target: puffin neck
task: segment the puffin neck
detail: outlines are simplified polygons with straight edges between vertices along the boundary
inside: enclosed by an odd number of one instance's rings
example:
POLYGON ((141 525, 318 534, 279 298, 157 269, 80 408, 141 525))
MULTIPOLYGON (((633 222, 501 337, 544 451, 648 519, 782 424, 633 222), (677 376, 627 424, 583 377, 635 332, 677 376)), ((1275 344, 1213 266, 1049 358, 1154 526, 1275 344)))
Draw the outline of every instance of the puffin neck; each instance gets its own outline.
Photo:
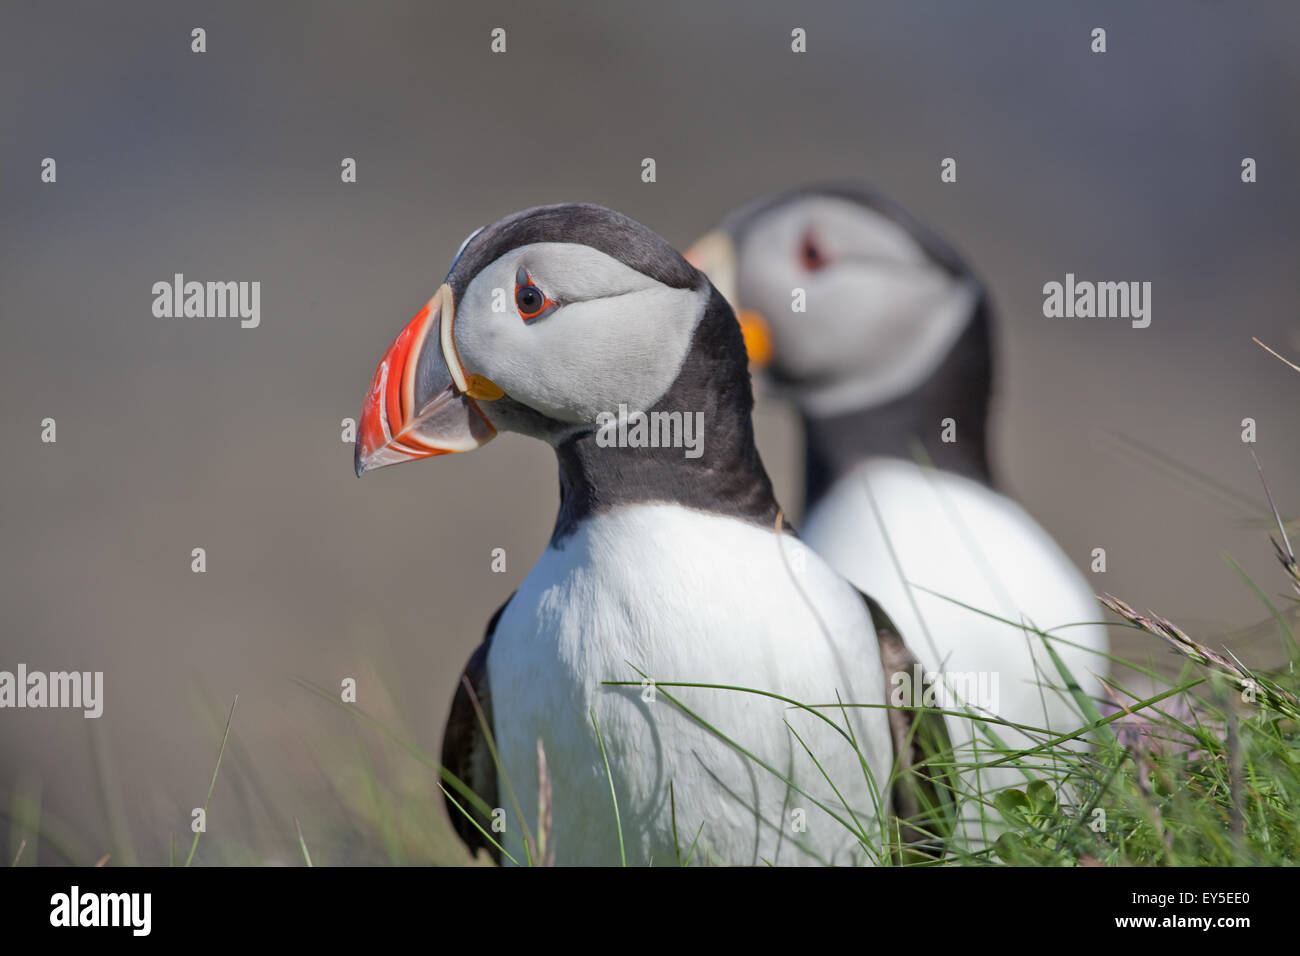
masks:
POLYGON ((734 517, 772 527, 780 510, 755 443, 751 416, 753 399, 743 340, 734 316, 717 289, 711 289, 710 301, 693 334, 692 345, 672 386, 647 414, 650 421, 657 412, 698 423, 699 457, 688 457, 685 447, 627 447, 598 440, 598 431, 589 429, 572 435, 556 444, 561 500, 551 544, 559 547, 583 519, 621 506, 643 503, 670 503, 700 511, 734 517))
POLYGON ((805 464, 805 513, 857 464, 871 456, 917 460, 918 445, 933 467, 963 475, 992 488, 995 484, 990 469, 987 444, 987 423, 991 392, 991 352, 988 296, 982 294, 968 325, 934 373, 915 389, 885 404, 828 415, 802 414, 806 443, 805 464), (940 441, 941 421, 947 417, 956 420, 956 442, 940 441))

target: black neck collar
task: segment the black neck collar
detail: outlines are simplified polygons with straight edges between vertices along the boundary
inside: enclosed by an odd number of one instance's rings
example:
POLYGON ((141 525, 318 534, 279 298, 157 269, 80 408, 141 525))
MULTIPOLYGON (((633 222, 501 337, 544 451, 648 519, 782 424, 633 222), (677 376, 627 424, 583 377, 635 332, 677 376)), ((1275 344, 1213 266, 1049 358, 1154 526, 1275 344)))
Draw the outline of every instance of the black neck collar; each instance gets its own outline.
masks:
POLYGON ((703 413, 702 452, 698 458, 687 458, 683 447, 601 447, 595 430, 585 430, 556 444, 561 500, 551 544, 559 547, 584 518, 627 504, 662 502, 734 517, 772 527, 780 510, 755 444, 751 416, 753 399, 743 340, 733 312, 714 288, 678 378, 650 412, 703 413))
POLYGON ((827 416, 803 415, 806 445, 805 464, 805 508, 813 507, 835 483, 864 458, 880 456, 917 460, 919 453, 937 468, 959 474, 991 487, 994 483, 988 460, 987 422, 991 390, 990 306, 986 295, 981 295, 970 322, 938 369, 920 387, 884 405, 827 416), (942 420, 949 417, 956 421, 956 442, 941 442, 942 420))

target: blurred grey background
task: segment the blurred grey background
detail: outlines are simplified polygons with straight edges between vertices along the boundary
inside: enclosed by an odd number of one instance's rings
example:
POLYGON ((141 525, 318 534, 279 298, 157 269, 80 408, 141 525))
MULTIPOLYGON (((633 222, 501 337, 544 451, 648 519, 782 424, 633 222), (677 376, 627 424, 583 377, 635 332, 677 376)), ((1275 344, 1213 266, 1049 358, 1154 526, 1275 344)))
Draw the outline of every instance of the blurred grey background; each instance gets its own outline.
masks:
MULTIPOLYGON (((377 358, 438 285, 466 233, 519 207, 582 199, 620 208, 683 248, 736 202, 808 179, 861 178, 881 186, 966 252, 991 285, 999 312, 996 462, 1009 487, 1084 567, 1094 546, 1110 556, 1096 587, 1158 611, 1210 643, 1228 639, 1248 661, 1275 658, 1276 627, 1237 634, 1269 615, 1229 557, 1273 596, 1285 589, 1256 506, 1264 501, 1239 421, 1258 420, 1258 451, 1283 512, 1300 513, 1295 416, 1300 377, 1251 343, 1253 336, 1298 355, 1300 9, 1292 3, 1091 3, 1086 10, 1031 2, 749 3, 4 3, 0 7, 0 413, 3 419, 0 668, 104 670, 107 702, 99 722, 68 711, 0 711, 0 799, 14 848, 40 809, 41 838, 23 862, 166 862, 171 839, 187 854, 191 808, 202 805, 231 698, 240 700, 197 861, 296 861, 295 814, 318 862, 452 860, 429 769, 293 677, 336 690, 347 675, 359 679, 359 705, 434 755, 451 691, 487 620, 545 547, 557 496, 551 452, 510 435, 481 451, 355 478, 339 421, 356 414, 377 358), (1153 282, 1153 325, 1043 319, 1041 286, 1065 276, 1153 282), (262 326, 244 331, 234 319, 155 319, 151 285, 178 272, 197 280, 260 280, 262 326), (1122 433, 1208 476, 1219 491, 1164 472, 1105 437, 1122 433), (357 158, 359 182, 340 183, 341 158, 357 158), (958 159, 958 183, 940 183, 939 161, 958 159), (489 53, 489 32, 507 29, 508 53, 489 53), (508 573, 490 573, 491 548, 507 549, 508 573), (1239 181, 1244 156, 1258 160, 1259 183, 1239 181), (1107 29, 1108 53, 1090 53, 1090 30, 1107 29), (56 418, 58 444, 41 444, 40 421, 56 418), (789 52, 794 26, 807 29, 808 53, 789 52), (657 159, 658 183, 639 181, 645 156, 657 159), (192 548, 207 549, 208 572, 191 573, 192 548), (207 29, 207 53, 190 52, 194 26, 207 29), (45 156, 57 159, 57 184, 39 180, 45 156)), ((784 500, 798 501, 798 425, 784 407, 759 408, 761 447, 784 500)), ((1161 647, 1116 632, 1121 651, 1168 665, 1161 647)))

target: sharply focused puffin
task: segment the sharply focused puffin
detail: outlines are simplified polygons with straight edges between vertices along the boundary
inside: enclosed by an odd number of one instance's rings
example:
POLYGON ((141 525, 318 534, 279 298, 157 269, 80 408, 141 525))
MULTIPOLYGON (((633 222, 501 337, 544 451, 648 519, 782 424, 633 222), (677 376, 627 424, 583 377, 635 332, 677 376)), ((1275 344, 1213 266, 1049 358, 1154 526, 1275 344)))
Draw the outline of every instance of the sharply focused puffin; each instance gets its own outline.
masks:
MULTIPOLYGON (((806 441, 806 508, 801 537, 838 571, 882 601, 927 669, 951 676, 951 698, 1022 724, 1063 732, 1082 725, 1079 713, 1041 639, 1016 625, 1024 622, 1062 638, 1054 646, 1087 694, 1099 696, 1108 640, 1093 592, 1069 558, 1025 510, 994 488, 985 434, 992 383, 991 306, 983 285, 953 249, 892 202, 862 187, 807 187, 757 200, 735 211, 687 253, 737 309, 755 365, 764 364, 770 389, 791 399, 802 416, 806 441)), ((971 720, 950 717, 949 729, 960 763, 973 757, 971 720)), ((983 788, 1025 780, 1013 769, 985 775, 983 788)), ((1032 738, 993 727, 1010 746, 1027 746, 1032 738)))
MULTIPOLYGON (((442 763, 506 823, 502 834, 484 814, 448 810, 466 843, 494 851, 484 832, 521 864, 538 844, 526 839, 513 807, 522 807, 528 832, 538 835, 539 740, 551 790, 546 845, 558 863, 628 864, 870 862, 882 855, 891 812, 942 804, 941 788, 902 768, 920 764, 903 712, 882 710, 888 671, 905 670, 912 660, 885 613, 799 543, 784 522, 753 440, 748 364, 740 329, 724 297, 658 235, 619 213, 594 205, 568 204, 527 209, 476 232, 462 245, 441 288, 400 334, 379 363, 364 405, 355 458, 357 472, 482 445, 504 429, 541 439, 555 448, 561 500, 550 543, 515 594, 493 615, 458 687, 445 733, 442 763), (668 416, 655 447, 613 442, 600 426, 622 407, 629 419, 643 412, 703 414, 702 448, 672 447, 668 416), (780 695, 789 701, 740 690, 671 686, 664 682, 720 684, 780 695), (791 706, 789 700, 821 708, 817 714, 791 706), (493 759, 480 710, 500 760, 493 759)), ((942 718, 921 716, 916 727, 943 735, 942 718)))

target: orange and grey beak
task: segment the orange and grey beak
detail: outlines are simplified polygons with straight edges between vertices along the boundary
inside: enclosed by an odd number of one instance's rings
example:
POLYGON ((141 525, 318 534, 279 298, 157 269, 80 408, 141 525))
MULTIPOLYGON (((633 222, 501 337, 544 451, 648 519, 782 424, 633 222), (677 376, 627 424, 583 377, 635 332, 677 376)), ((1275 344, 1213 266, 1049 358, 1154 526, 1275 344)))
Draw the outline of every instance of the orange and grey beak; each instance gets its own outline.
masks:
POLYGON ((724 230, 716 230, 700 238, 683 254, 687 261, 704 273, 732 307, 741 329, 750 363, 758 368, 770 364, 773 354, 772 338, 768 324, 759 312, 741 307, 738 300, 737 257, 733 240, 724 230))
POLYGON ((499 399, 504 392, 484 377, 467 374, 456 351, 453 335, 455 313, 452 289, 446 283, 398 335, 377 366, 363 407, 355 450, 356 475, 385 466, 443 454, 472 450, 492 439, 497 432, 477 402, 499 399))

